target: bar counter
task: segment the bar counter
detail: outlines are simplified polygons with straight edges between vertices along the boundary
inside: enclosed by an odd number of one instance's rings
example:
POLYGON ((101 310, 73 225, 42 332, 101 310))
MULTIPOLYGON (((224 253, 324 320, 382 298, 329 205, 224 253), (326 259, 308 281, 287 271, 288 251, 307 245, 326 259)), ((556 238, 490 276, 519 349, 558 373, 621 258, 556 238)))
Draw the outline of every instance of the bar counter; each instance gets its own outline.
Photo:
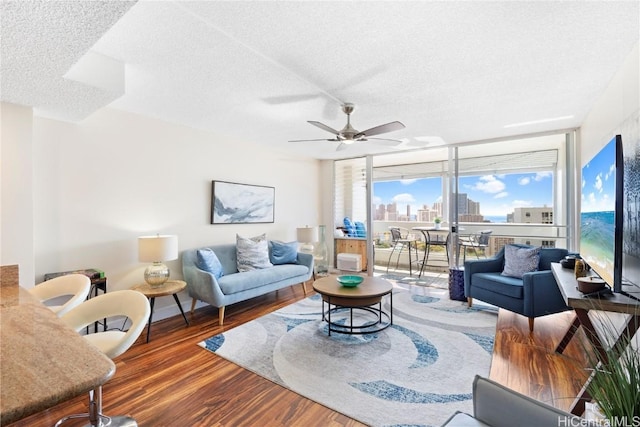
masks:
POLYGON ((115 365, 111 360, 64 323, 49 309, 27 291, 16 284, 10 285, 3 283, 0 289, 0 425, 6 425, 87 392, 103 384, 115 374, 115 365))

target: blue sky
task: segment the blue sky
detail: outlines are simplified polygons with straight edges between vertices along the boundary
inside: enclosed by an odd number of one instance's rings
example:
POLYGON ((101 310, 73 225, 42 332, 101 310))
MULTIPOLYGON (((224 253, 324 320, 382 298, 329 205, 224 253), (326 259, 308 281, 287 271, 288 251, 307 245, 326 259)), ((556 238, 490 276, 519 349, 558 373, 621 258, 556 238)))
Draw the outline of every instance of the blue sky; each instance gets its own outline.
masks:
POLYGON ((612 140, 591 160, 582 168, 582 187, 581 210, 584 212, 592 212, 613 211, 615 203, 615 141, 612 140))
MULTIPOLYGON (((488 216, 505 216, 517 207, 533 207, 552 206, 552 189, 553 181, 551 172, 531 173, 461 177, 459 181, 459 192, 468 194, 469 198, 480 203, 481 214, 488 216)), ((387 204, 397 202, 399 212, 405 212, 407 203, 411 205, 412 215, 425 204, 430 208, 434 202, 441 200, 441 179, 437 178, 427 179, 378 182, 374 182, 373 201, 376 206, 382 203, 387 204)))

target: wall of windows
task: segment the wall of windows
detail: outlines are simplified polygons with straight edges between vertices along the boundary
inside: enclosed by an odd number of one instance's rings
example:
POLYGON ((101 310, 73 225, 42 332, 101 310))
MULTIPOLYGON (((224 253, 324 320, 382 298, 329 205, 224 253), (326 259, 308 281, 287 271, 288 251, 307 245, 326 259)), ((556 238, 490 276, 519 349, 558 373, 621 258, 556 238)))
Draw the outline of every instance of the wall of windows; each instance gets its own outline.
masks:
MULTIPOLYGON (((400 226, 410 230, 413 226, 432 225, 436 218, 442 218, 444 226, 456 228, 457 233, 470 235, 492 228, 492 243, 490 251, 495 252, 506 243, 517 242, 546 246, 571 247, 569 228, 571 210, 568 205, 573 198, 567 151, 573 143, 567 134, 554 135, 465 145, 373 156, 371 174, 371 237, 373 241, 385 241, 390 226, 400 226)), ((366 159, 357 159, 357 168, 353 160, 335 162, 336 202, 335 221, 339 222, 351 205, 351 212, 358 212, 348 200, 366 200, 365 196, 355 197, 362 191, 367 192, 366 159), (347 183, 350 178, 354 187, 347 183)), ((359 210, 364 205, 358 201, 359 210)))

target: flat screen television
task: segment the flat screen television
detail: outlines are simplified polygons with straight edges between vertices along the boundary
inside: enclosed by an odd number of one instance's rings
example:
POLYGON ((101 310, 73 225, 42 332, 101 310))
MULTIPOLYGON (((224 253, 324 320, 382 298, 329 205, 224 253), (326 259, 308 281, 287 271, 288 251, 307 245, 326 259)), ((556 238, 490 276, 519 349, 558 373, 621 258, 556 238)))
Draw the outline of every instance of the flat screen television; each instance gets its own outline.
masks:
POLYGON ((593 270, 616 292, 622 292, 622 257, 623 219, 623 186, 624 168, 622 139, 620 135, 616 135, 587 163, 583 166, 582 171, 580 222, 580 255, 593 270))

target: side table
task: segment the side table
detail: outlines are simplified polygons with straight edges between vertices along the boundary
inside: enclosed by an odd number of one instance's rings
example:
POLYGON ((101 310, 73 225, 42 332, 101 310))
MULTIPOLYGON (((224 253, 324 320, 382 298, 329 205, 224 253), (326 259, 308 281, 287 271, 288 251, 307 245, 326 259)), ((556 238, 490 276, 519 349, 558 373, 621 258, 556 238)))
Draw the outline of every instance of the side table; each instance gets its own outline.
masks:
POLYGON ((169 280, 160 286, 152 287, 147 283, 143 283, 133 286, 131 289, 141 292, 150 300, 151 312, 148 325, 146 342, 148 343, 150 339, 150 333, 154 307, 155 299, 157 297, 172 295, 188 327, 188 321, 177 296, 177 294, 186 288, 186 282, 181 280, 169 280))

